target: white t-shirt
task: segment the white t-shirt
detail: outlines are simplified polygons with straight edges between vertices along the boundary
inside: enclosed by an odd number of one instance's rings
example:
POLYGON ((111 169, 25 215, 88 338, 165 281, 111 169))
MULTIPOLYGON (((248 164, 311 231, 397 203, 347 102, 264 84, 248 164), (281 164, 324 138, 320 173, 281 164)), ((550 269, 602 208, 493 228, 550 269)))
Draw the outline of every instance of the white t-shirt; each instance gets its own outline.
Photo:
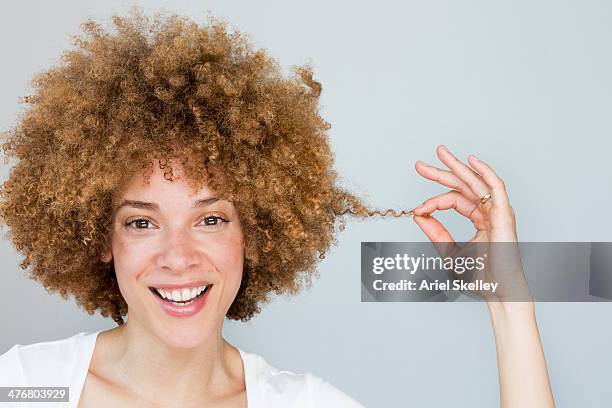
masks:
MULTIPOLYGON (((50 403, 46 402, 17 403, 9 404, 0 402, 0 407, 67 407, 76 408, 77 406, 100 330, 96 332, 82 332, 64 339, 24 345, 17 344, 0 356, 0 386, 9 387, 22 387, 29 386, 52 387, 58 386, 69 387, 69 402, 50 403)), ((295 407, 299 408, 322 407, 347 408, 364 408, 362 405, 328 382, 311 373, 298 374, 271 366, 259 355, 238 349, 244 364, 248 408, 277 408, 295 407)))

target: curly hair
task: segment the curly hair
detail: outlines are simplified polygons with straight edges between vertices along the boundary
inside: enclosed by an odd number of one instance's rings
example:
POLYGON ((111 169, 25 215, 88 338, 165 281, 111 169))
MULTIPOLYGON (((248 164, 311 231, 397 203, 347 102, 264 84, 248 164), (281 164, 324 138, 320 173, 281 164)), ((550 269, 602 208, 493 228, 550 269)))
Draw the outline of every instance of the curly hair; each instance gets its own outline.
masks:
POLYGON ((121 326, 128 307, 119 290, 112 262, 102 262, 100 256, 108 245, 118 194, 128 179, 139 172, 147 179, 156 157, 166 179, 172 180, 172 160, 180 163, 189 182, 195 189, 206 182, 219 196, 234 203, 245 231, 244 269, 240 289, 226 316, 231 319, 246 321, 258 313, 271 294, 295 294, 310 284, 318 261, 335 241, 336 223, 344 230, 344 214, 360 217, 401 213, 372 211, 360 199, 338 186, 327 134, 330 125, 318 114, 318 101, 322 89, 308 65, 292 67, 292 74, 284 77, 277 62, 262 49, 254 50, 246 35, 228 29, 225 22, 209 16, 203 26, 186 17, 157 13, 153 19, 136 9, 125 16, 113 15, 110 30, 89 19, 81 25, 82 33, 73 37, 72 48, 64 52, 58 65, 32 77, 33 95, 24 98, 30 108, 21 113, 17 125, 3 134, 3 153, 18 160, 0 190, 0 217, 9 230, 6 237, 25 257, 19 266, 24 270, 31 265, 30 278, 40 282, 49 293, 58 292, 65 299, 73 295, 77 305, 91 315, 97 310, 121 326))

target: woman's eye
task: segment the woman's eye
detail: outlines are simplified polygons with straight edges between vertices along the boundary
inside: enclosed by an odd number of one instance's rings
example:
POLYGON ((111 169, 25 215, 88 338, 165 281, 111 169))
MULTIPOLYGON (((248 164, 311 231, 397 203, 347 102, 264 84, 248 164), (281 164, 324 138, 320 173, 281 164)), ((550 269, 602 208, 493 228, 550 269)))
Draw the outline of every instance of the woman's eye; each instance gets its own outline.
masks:
POLYGON ((208 216, 203 219, 205 225, 219 226, 228 221, 218 216, 208 216))
POLYGON ((146 228, 139 228, 134 225, 143 225, 139 223, 150 223, 150 220, 143 218, 139 218, 128 222, 125 225, 132 228, 139 229, 148 229, 146 228))

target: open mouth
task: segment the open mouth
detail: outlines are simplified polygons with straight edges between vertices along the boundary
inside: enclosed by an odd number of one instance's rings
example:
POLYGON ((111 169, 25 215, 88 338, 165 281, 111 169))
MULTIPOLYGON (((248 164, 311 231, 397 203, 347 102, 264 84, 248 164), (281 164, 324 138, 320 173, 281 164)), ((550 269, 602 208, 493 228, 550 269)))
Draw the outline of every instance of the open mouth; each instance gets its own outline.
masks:
POLYGON ((179 306, 186 306, 192 304, 207 293, 213 285, 208 283, 204 289, 194 296, 190 296, 187 300, 174 300, 172 293, 168 291, 164 291, 153 287, 149 287, 150 291, 159 298, 165 302, 179 306))

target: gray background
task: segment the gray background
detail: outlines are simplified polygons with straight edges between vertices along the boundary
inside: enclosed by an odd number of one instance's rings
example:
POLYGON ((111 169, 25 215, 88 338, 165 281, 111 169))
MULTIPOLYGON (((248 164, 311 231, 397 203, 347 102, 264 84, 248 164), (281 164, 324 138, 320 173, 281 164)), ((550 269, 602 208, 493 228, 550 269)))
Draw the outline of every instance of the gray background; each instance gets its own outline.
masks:
MULTIPOLYGON (((419 177, 413 168, 415 160, 438 163, 433 149, 442 142, 464 159, 471 153, 490 163, 506 182, 518 218, 519 238, 525 241, 610 241, 611 218, 606 207, 612 200, 609 181, 612 86, 611 34, 612 4, 604 0, 560 1, 343 1, 312 0, 307 2, 267 1, 138 1, 148 12, 164 7, 204 20, 206 10, 227 19, 279 59, 284 67, 311 61, 323 86, 322 113, 333 126, 330 134, 342 183, 377 206, 408 209, 445 189, 419 177)), ((497 373, 493 335, 484 303, 360 303, 360 241, 420 241, 426 237, 410 219, 379 219, 350 223, 319 270, 321 276, 311 291, 293 299, 277 299, 250 323, 227 322, 224 332, 229 342, 264 356, 272 365, 295 371, 311 370, 370 407, 447 406, 491 407, 498 404, 497 373)), ((612 304, 538 304, 536 309, 558 407, 605 407, 612 401, 611 380, 612 304)), ((54 64, 84 17, 107 18, 114 11, 122 12, 133 2, 58 1, 26 1, 5 3, 0 14, 0 47, 2 51, 0 107, 0 127, 3 131, 15 124, 19 96, 27 94, 31 74, 54 64)), ((3 325, 0 334, 0 353, 12 346, 66 337, 79 332, 113 327, 114 322, 79 311, 73 303, 47 295, 42 287, 27 279, 17 265, 21 258, 6 241, 0 243, 3 325)), ((450 212, 441 216, 459 241, 471 237, 469 222, 450 212)), ((3 180, 9 169, 1 165, 3 180)))

